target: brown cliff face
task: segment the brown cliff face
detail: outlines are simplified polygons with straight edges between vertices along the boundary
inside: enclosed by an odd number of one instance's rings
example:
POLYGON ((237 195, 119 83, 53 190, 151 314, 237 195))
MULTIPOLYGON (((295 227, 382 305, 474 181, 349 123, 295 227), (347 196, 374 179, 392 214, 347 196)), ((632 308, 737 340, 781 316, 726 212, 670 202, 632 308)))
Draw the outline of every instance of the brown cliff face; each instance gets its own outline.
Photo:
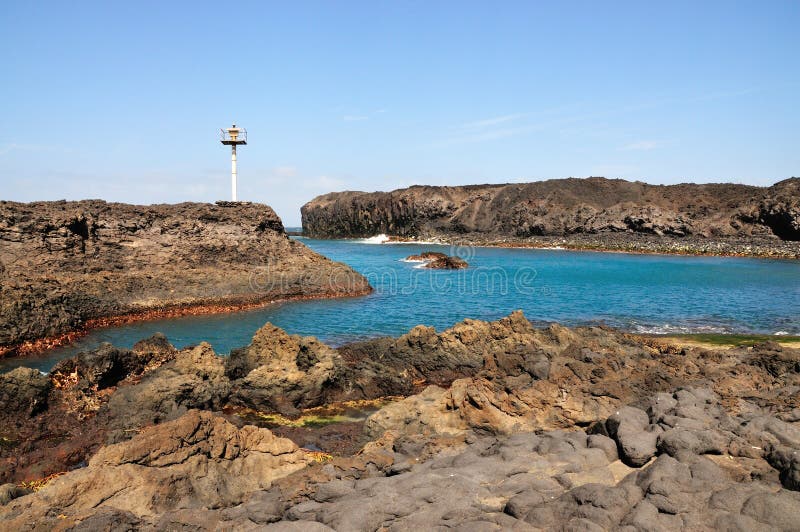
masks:
POLYGON ((280 298, 341 296, 365 293, 370 289, 366 279, 344 265, 332 262, 285 236, 281 220, 268 205, 233 203, 138 206, 89 200, 28 203, 0 202, 0 352, 13 350, 22 343, 68 334, 106 319, 153 313, 222 310, 260 304, 280 298))
POLYGON ((364 237, 383 233, 398 236, 445 236, 475 234, 522 238, 541 236, 598 235, 617 233, 675 237, 736 238, 770 237, 792 241, 800 240, 800 178, 791 178, 767 188, 733 184, 684 184, 663 186, 593 177, 586 179, 561 179, 530 183, 447 187, 415 186, 390 192, 338 192, 317 197, 301 209, 304 235, 323 238, 364 237))

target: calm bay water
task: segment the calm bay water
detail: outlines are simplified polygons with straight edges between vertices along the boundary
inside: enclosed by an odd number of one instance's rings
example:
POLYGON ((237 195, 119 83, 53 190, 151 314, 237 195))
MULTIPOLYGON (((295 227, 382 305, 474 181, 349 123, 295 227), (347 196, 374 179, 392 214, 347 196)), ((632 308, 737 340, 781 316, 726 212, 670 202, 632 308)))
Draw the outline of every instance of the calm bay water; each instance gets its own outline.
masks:
POLYGON ((325 241, 301 239, 310 248, 335 260, 345 262, 368 277, 376 292, 365 297, 280 303, 261 309, 225 315, 188 317, 139 323, 95 331, 72 345, 37 356, 0 361, 0 372, 22 364, 48 371, 57 360, 106 342, 129 348, 138 340, 160 330, 178 347, 208 341, 219 354, 248 343, 256 330, 268 320, 294 334, 313 335, 333 344, 383 335, 400 335, 419 323, 443 329, 465 318, 495 319, 521 308, 534 323, 559 322, 566 325, 605 324, 635 332, 668 333, 715 332, 743 332, 800 335, 800 261, 705 257, 691 257, 519 249, 478 248, 409 244, 371 244, 360 241, 325 241), (401 259, 427 249, 461 256, 469 261, 470 269, 457 271, 437 271, 421 269, 401 259))

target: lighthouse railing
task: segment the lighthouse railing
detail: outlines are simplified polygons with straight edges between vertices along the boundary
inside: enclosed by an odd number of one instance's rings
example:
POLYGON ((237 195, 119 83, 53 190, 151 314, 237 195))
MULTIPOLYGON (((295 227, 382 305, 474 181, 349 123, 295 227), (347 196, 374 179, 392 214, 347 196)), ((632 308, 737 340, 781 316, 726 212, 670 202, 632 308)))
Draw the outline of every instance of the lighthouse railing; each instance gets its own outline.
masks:
MULTIPOLYGON (((239 132, 238 134, 237 141, 242 141, 247 142, 247 130, 244 128, 239 128, 239 132)), ((232 141, 231 137, 226 129, 220 129, 220 141, 232 141)))

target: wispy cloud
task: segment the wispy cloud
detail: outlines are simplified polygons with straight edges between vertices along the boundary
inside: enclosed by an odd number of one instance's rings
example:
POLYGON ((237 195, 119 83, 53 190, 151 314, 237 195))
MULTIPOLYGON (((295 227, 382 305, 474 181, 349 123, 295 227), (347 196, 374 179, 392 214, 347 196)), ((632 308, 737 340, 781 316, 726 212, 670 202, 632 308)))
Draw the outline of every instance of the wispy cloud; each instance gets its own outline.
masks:
POLYGON ((660 146, 660 142, 653 140, 641 140, 631 143, 627 144, 619 148, 620 151, 649 151, 654 149, 660 146))

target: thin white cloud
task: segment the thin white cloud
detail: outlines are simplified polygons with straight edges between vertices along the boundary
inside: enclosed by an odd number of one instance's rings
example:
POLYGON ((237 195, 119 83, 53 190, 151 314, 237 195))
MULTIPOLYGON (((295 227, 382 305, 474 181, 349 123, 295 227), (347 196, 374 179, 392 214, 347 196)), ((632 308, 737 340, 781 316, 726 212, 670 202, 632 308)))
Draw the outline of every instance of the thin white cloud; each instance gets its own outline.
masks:
POLYGON ((619 151, 649 151, 654 149, 660 146, 660 143, 658 141, 650 140, 641 140, 622 146, 619 151))

